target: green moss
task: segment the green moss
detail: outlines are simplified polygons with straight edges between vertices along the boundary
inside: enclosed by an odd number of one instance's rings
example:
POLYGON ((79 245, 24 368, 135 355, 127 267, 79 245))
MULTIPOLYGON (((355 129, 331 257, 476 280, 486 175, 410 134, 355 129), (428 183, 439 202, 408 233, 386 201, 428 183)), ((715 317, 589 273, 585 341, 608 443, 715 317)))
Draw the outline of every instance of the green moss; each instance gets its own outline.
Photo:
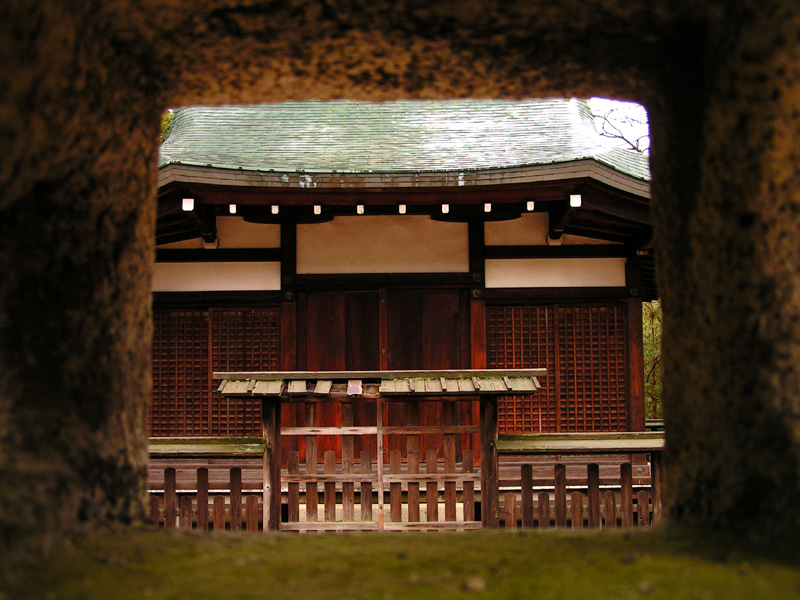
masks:
POLYGON ((484 531, 452 534, 236 535, 207 535, 128 530, 94 536, 8 575, 3 598, 70 599, 198 598, 215 599, 280 597, 374 599, 492 597, 497 598, 663 598, 671 600, 683 598, 797 598, 800 593, 800 558, 797 548, 750 548, 731 539, 664 529, 645 532, 610 532, 597 533, 484 531))

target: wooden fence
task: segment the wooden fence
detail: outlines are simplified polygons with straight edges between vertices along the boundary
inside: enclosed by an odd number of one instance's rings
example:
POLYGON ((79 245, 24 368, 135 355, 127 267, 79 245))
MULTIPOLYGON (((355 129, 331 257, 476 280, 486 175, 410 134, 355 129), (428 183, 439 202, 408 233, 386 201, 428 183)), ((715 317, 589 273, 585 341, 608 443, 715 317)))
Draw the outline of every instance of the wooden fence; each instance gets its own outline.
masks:
MULTIPOLYGON (((501 498, 500 520, 505 527, 620 527, 645 526, 661 521, 663 435, 651 433, 617 433, 609 434, 546 434, 523 436, 500 436, 495 446, 505 464, 498 484, 508 491, 501 498), (650 455, 650 465, 636 456, 645 451, 650 455), (616 454, 621 460, 607 459, 616 454), (508 476, 513 469, 519 476, 508 476)), ((281 529, 291 531, 379 530, 382 517, 384 530, 475 529, 482 525, 477 518, 481 502, 481 477, 471 449, 462 449, 461 461, 455 463, 455 453, 446 450, 443 462, 431 448, 421 463, 414 452, 390 451, 388 464, 382 465, 384 488, 379 492, 377 463, 366 449, 357 460, 351 460, 345 446, 345 460, 337 461, 335 452, 327 451, 321 464, 309 458, 301 465, 297 451, 289 453, 288 466, 281 474, 283 495, 281 529)), ((153 523, 166 528, 196 528, 202 530, 264 530, 263 475, 258 467, 265 448, 261 439, 217 439, 152 440, 151 450, 151 493, 150 516, 153 523)))
POLYGON ((507 492, 503 498, 502 518, 506 528, 527 527, 559 527, 584 528, 648 526, 663 521, 663 470, 661 456, 664 445, 663 434, 659 432, 621 432, 613 433, 544 434, 501 436, 497 441, 498 453, 502 456, 512 456, 530 459, 527 464, 523 461, 520 467, 520 492, 507 492), (565 456, 587 456, 585 488, 568 490, 565 464, 555 464, 552 468, 553 490, 542 490, 541 472, 535 479, 533 458, 552 455, 565 456), (645 453, 650 455, 651 489, 640 489, 634 494, 633 464, 626 461, 619 465, 619 478, 614 478, 613 489, 600 476, 600 463, 588 456, 635 455, 645 453))

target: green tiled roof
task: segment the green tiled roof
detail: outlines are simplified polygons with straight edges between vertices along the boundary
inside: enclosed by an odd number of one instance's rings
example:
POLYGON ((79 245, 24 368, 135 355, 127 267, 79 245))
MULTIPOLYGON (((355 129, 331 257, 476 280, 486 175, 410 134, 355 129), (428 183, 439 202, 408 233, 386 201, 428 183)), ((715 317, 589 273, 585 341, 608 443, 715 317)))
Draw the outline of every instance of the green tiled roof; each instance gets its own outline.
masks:
POLYGON ((344 101, 318 101, 242 106, 190 107, 176 110, 170 135, 161 147, 159 165, 181 164, 228 169, 287 172, 406 173, 415 172, 475 170, 557 163, 592 158, 632 177, 649 181, 648 157, 615 146, 614 142, 598 134, 587 101, 573 99, 538 99, 521 101, 483 100, 366 102, 344 101))

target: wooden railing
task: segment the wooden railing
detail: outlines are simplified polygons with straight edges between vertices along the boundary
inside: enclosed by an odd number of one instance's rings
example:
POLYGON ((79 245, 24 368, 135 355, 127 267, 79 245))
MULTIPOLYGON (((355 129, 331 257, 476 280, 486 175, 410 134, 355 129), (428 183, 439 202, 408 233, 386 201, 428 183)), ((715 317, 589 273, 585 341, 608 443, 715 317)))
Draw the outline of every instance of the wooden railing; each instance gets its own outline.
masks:
MULTIPOLYGON (((629 433, 500 435, 495 446, 500 457, 508 457, 503 470, 516 469, 519 478, 501 479, 493 495, 499 496, 499 485, 514 488, 502 497, 501 520, 506 527, 613 527, 647 526, 663 519, 662 497, 663 475, 661 456, 665 441, 661 432, 629 433), (649 465, 642 457, 649 455, 649 465)), ((263 530, 264 502, 263 484, 265 445, 262 438, 153 438, 150 445, 151 496, 150 515, 153 524, 167 528, 196 528, 202 530, 263 530)), ((334 456, 326 455, 326 470, 315 477, 323 487, 324 520, 312 529, 335 530, 342 527, 332 523, 337 494, 346 510, 351 509, 356 497, 360 498, 359 521, 371 512, 374 473, 361 474, 364 467, 354 468, 351 478, 329 467, 334 456)), ((389 529, 394 529, 406 494, 409 511, 418 512, 421 491, 423 504, 428 493, 439 496, 434 483, 434 490, 418 489, 417 477, 401 466, 399 452, 394 452, 388 467, 389 529)), ((298 471, 296 455, 291 457, 284 483, 288 488, 289 523, 284 524, 287 529, 296 529, 300 511, 300 482, 309 478, 298 471)), ((478 498, 473 491, 482 478, 472 472, 472 459, 464 468, 464 484, 460 496, 466 522, 474 519, 474 507, 478 498)), ((455 514, 455 496, 445 490, 444 509, 455 514)), ((419 523, 415 528, 426 529, 431 524, 419 523)), ((374 528, 371 523, 363 523, 360 528, 374 528)), ((362 466, 373 462, 362 457, 362 466)), ((455 528, 464 528, 464 524, 452 523, 455 528)))
POLYGON ((646 526, 663 520, 663 462, 664 437, 662 432, 614 432, 610 433, 535 434, 498 436, 497 453, 502 456, 529 457, 531 461, 520 465, 520 503, 515 491, 504 495, 503 518, 506 528, 523 527, 564 527, 581 528, 585 525, 591 528, 624 526, 646 526), (568 497, 565 465, 561 462, 553 465, 553 492, 542 490, 534 497, 533 461, 539 456, 587 455, 586 485, 585 492, 573 489, 568 497), (619 503, 614 489, 608 489, 601 495, 600 464, 588 456, 628 455, 648 454, 650 458, 651 490, 641 489, 634 496, 633 487, 632 462, 621 462, 619 477, 619 503))
POLYGON ((156 475, 156 481, 150 481, 150 488, 161 488, 150 493, 150 521, 157 526, 167 528, 183 528, 205 530, 239 530, 256 531, 260 528, 263 512, 262 464, 265 448, 263 438, 151 438, 149 446, 151 477, 156 475), (243 469, 245 465, 258 472, 256 482, 250 475, 247 482, 243 481, 243 469), (159 477, 163 472, 163 481, 159 477))

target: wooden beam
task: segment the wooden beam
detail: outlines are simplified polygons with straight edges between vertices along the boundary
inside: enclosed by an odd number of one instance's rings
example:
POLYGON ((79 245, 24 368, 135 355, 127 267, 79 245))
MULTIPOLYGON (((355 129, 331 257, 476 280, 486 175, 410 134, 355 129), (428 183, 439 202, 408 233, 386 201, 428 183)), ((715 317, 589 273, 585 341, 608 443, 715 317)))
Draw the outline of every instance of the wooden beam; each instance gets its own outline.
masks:
POLYGON ((213 372, 214 379, 243 380, 251 379, 256 380, 335 380, 346 381, 355 379, 368 380, 397 379, 436 379, 443 378, 447 379, 521 377, 542 377, 547 374, 547 370, 543 368, 533 369, 492 369, 416 370, 364 371, 285 371, 263 372, 213 372))
POLYGON ((628 375, 626 383, 626 403, 628 421, 627 425, 630 431, 645 431, 644 382, 643 331, 642 314, 642 303, 640 298, 629 298, 627 305, 626 343, 627 347, 627 369, 628 375))
POLYGON ((570 206, 569 200, 565 200, 554 205, 551 209, 549 215, 549 237, 554 240, 560 239, 571 218, 575 215, 576 209, 570 206))
POLYGON ((209 243, 213 243, 217 241, 216 215, 213 207, 202 206, 196 206, 194 210, 187 212, 188 217, 195 225, 204 242, 209 243))
POLYGON ((281 411, 280 400, 263 398, 262 403, 262 423, 266 449, 263 455, 263 531, 280 531, 281 522, 281 411))
POLYGON ((281 250, 276 248, 254 248, 252 249, 216 249, 212 250, 198 249, 156 249, 156 263, 198 263, 221 262, 281 262, 281 250))
POLYGON ((297 224, 284 222, 281 225, 280 237, 281 251, 281 288, 283 289, 294 284, 297 273, 297 224))
POLYGON ((664 434, 660 432, 638 432, 573 433, 539 434, 525 434, 501 435, 496 443, 497 451, 501 454, 547 455, 552 454, 618 454, 660 452, 664 450, 664 434))
POLYGON ((482 524, 484 528, 499 528, 499 478, 497 442, 498 436, 498 402, 496 397, 482 397, 480 401, 481 453, 481 506, 482 524))
POLYGON ((591 245, 545 246, 547 245, 486 246, 485 255, 487 259, 541 259, 564 258, 620 258, 627 257, 630 253, 627 247, 621 244, 599 244, 591 245))

